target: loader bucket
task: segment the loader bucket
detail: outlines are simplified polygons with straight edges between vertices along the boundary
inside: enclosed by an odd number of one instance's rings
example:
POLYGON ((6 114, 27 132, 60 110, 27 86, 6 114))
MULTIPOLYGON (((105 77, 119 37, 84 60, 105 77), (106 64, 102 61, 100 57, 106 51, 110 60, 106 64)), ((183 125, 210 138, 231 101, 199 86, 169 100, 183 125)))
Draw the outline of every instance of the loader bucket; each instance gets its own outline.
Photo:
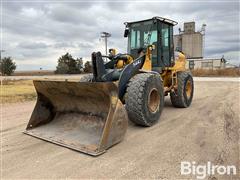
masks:
POLYGON ((121 141, 126 133, 128 122, 127 114, 121 102, 118 98, 118 88, 113 82, 79 82, 35 80, 34 85, 38 96, 36 104, 25 132, 24 133, 62 146, 96 156, 105 152, 108 148, 121 141))

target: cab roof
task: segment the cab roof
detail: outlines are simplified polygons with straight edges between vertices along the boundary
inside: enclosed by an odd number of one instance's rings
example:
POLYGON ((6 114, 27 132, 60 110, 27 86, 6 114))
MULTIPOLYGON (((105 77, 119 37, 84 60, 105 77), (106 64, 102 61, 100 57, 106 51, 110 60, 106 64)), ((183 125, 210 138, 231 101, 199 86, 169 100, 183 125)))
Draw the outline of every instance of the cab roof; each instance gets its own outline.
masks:
POLYGON ((153 20, 158 20, 164 23, 166 23, 170 24, 174 26, 178 24, 176 21, 161 17, 157 16, 154 17, 150 19, 148 19, 137 21, 131 22, 127 22, 123 23, 126 25, 130 24, 128 25, 135 23, 143 22, 153 20))

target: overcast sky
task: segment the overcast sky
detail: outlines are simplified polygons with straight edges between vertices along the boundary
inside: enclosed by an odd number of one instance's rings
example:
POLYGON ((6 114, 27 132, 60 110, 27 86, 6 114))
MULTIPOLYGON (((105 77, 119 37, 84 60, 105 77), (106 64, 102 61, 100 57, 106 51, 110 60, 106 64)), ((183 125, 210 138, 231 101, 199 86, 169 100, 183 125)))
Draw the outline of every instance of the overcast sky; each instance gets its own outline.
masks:
POLYGON ((42 1, 14 1, 8 0, 2 2, 2 49, 6 50, 2 56, 11 56, 16 61, 18 70, 30 70, 42 68, 45 69, 55 69, 58 57, 66 52, 70 53, 75 57, 82 57, 86 60, 90 59, 91 52, 96 51, 100 51, 104 52, 104 41, 99 41, 100 32, 105 31, 109 32, 113 35, 109 40, 109 47, 115 47, 121 52, 126 52, 127 46, 126 38, 123 38, 124 27, 123 23, 127 21, 133 21, 151 18, 154 16, 160 16, 172 19, 180 23, 175 28, 175 33, 178 33, 178 28, 183 26, 183 22, 196 21, 196 30, 200 30, 203 23, 206 23, 205 57, 215 57, 220 58, 223 54, 226 59, 235 64, 240 64, 239 35, 239 1, 186 1, 156 1, 152 2, 148 1, 85 1, 42 1))

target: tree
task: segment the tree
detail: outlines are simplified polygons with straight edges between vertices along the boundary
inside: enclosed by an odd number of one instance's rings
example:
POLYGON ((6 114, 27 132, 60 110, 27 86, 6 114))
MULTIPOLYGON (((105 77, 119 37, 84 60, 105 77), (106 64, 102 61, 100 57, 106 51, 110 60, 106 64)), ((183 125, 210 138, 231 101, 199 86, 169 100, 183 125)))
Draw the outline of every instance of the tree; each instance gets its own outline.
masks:
POLYGON ((63 62, 58 62, 57 71, 56 69, 55 73, 60 74, 68 74, 69 70, 69 68, 67 64, 63 62))
POLYGON ((66 53, 65 55, 61 56, 58 60, 58 67, 57 65, 55 73, 60 74, 75 74, 80 73, 80 70, 78 66, 79 66, 77 60, 74 59, 71 55, 72 54, 66 53))
POLYGON ((1 60, 0 65, 0 67, 2 75, 10 75, 15 71, 16 67, 17 67, 15 61, 14 63, 11 57, 5 57, 1 60))
POLYGON ((89 73, 92 72, 92 66, 90 62, 88 60, 84 65, 84 71, 85 73, 89 73))

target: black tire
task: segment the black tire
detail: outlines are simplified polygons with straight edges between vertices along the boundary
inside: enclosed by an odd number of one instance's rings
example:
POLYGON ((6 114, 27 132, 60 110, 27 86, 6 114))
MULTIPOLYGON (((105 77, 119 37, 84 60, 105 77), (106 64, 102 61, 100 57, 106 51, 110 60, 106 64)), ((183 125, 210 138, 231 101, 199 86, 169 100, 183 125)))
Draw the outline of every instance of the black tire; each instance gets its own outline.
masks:
POLYGON ((86 74, 88 75, 84 75, 80 78, 80 82, 92 82, 93 80, 93 74, 86 74))
POLYGON ((190 106, 192 101, 194 90, 194 85, 193 78, 191 74, 192 73, 186 72, 178 72, 177 75, 177 89, 170 93, 170 97, 172 105, 175 107, 181 108, 185 108, 190 106))
POLYGON ((151 126, 156 123, 159 119, 164 106, 164 94, 163 85, 161 80, 160 75, 156 74, 146 73, 136 74, 133 78, 131 78, 127 88, 125 103, 126 101, 126 111, 127 109, 129 119, 136 124, 144 126, 151 126))

